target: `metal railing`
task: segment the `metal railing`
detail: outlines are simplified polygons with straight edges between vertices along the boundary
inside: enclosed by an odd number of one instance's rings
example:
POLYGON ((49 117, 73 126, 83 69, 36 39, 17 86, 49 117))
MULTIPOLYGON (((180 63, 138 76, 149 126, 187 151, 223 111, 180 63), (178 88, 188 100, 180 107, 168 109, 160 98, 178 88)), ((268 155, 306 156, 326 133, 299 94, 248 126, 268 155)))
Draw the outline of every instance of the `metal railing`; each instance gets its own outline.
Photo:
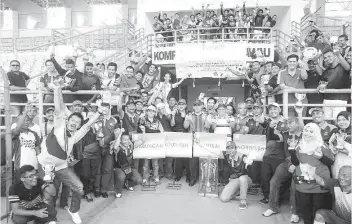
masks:
POLYGON ((256 27, 252 28, 240 27, 230 27, 226 28, 222 27, 212 27, 210 28, 204 28, 184 29, 165 31, 159 32, 155 32, 155 38, 158 43, 183 42, 194 42, 217 41, 244 41, 254 43, 272 43, 272 29, 269 27, 256 27))
POLYGON ((301 30, 301 24, 295 21, 292 21, 291 24, 291 35, 294 36, 300 36, 301 30))

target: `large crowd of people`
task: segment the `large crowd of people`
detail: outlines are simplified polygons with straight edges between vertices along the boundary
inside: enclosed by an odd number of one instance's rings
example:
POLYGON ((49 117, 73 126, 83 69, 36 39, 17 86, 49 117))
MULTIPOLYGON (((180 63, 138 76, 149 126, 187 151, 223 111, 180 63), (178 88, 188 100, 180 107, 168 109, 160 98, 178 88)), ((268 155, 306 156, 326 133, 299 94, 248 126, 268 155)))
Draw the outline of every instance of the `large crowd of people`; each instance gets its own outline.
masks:
POLYGON ((249 32, 251 37, 257 37, 260 39, 271 32, 271 28, 275 26, 277 21, 277 15, 272 15, 269 8, 262 9, 258 6, 254 9, 247 9, 244 1, 242 8, 238 5, 234 8, 225 9, 223 4, 221 4, 219 9, 215 10, 209 9, 209 3, 206 7, 203 3, 201 12, 196 12, 193 7, 191 14, 186 14, 180 17, 180 12, 170 16, 166 13, 160 12, 154 19, 153 27, 154 31, 157 35, 158 40, 164 40, 165 42, 182 41, 190 41, 199 39, 220 39, 224 38, 229 39, 235 39, 239 40, 249 38, 249 32), (199 36, 194 29, 198 29, 202 28, 199 36))
MULTIPOLYGON (((86 63, 83 72, 76 69, 75 60, 67 59, 65 69, 57 63, 53 54, 46 62, 47 73, 41 79, 41 87, 45 92, 44 103, 53 103, 54 107, 45 105, 45 122, 41 128, 35 121, 38 111, 37 103, 29 102, 26 95, 15 94, 11 96, 11 103, 25 103, 25 106, 12 105, 12 113, 17 115, 12 126, 14 165, 14 184, 10 187, 9 198, 15 223, 26 223, 31 220, 54 224, 56 220, 56 202, 61 184, 62 186, 59 205, 68 211, 74 223, 82 223, 79 213, 82 198, 90 202, 99 197, 108 198, 110 187, 113 182, 116 199, 120 198, 125 190, 132 191, 135 185, 146 185, 150 180, 158 184, 166 179, 178 181, 185 175, 189 186, 194 186, 199 178, 199 158, 133 159, 133 149, 143 144, 144 139, 133 139, 134 134, 140 133, 144 136, 149 133, 174 132, 204 132, 228 134, 228 140, 223 159, 219 163, 219 181, 226 186, 219 196, 222 203, 238 198, 240 209, 247 209, 247 191, 254 182, 260 185, 264 196, 259 202, 269 207, 262 215, 268 217, 279 213, 281 191, 290 190, 291 222, 298 223, 301 217, 305 224, 333 223, 346 224, 351 222, 351 171, 352 157, 350 109, 341 107, 307 107, 299 105, 289 107, 289 118, 283 118, 280 91, 287 89, 317 89, 318 93, 308 94, 301 102, 312 104, 351 104, 350 94, 323 93, 327 89, 349 89, 351 85, 351 47, 346 45, 348 38, 345 34, 339 37, 339 41, 334 47, 321 41, 319 31, 311 31, 314 40, 308 43, 309 50, 302 50, 304 58, 293 53, 279 62, 260 60, 252 62, 246 71, 230 70, 248 82, 245 102, 223 102, 213 97, 205 99, 203 93, 193 102, 172 96, 172 89, 177 88, 187 77, 174 82, 174 76, 169 73, 162 74, 162 69, 153 64, 150 58, 139 68, 128 66, 123 74, 117 74, 117 63, 100 64, 86 63), (236 143, 232 138, 232 134, 257 135, 266 135, 266 149, 262 162, 254 161, 237 151, 236 143), (43 181, 43 177, 49 175, 48 160, 53 166, 53 184, 43 181), (79 90, 100 90, 93 93, 79 95, 79 90), (68 206, 68 196, 72 190, 72 203, 68 206), (304 116, 311 117, 312 122, 303 121, 304 116)), ((224 10, 221 5, 222 19, 217 22, 225 27, 232 22, 230 17, 253 23, 255 27, 266 26, 266 21, 275 26, 275 16, 263 15, 263 10, 258 10, 247 19, 244 6, 242 17, 238 10, 224 10)), ((13 60, 10 65, 11 71, 7 73, 11 91, 26 90, 30 77, 20 71, 20 61, 13 60)), ((176 30, 184 26, 176 14, 172 21, 165 14, 155 17, 155 29, 166 26, 176 30)), ((211 26, 218 18, 215 12, 208 10, 205 17, 201 13, 191 16, 191 20, 201 26, 211 26)), ((296 104, 296 95, 291 93, 288 98, 288 104, 296 104)))

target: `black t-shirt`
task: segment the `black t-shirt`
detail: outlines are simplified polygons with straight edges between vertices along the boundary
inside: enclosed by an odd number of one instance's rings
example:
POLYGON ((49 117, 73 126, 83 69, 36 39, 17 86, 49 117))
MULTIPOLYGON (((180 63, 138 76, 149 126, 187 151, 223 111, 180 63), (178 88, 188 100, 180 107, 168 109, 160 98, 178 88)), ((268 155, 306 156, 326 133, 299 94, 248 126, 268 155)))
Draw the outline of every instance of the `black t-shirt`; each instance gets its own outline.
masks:
POLYGON ((166 115, 162 115, 162 116, 161 118, 158 114, 157 117, 157 118, 160 122, 165 132, 172 132, 172 128, 170 124, 170 120, 166 115))
MULTIPOLYGON (((10 87, 11 86, 24 87, 26 87, 26 80, 29 80, 30 78, 28 75, 22 72, 19 72, 19 75, 18 75, 11 71, 7 73, 8 78, 10 87)), ((27 96, 25 95, 12 94, 10 97, 10 102, 25 103, 28 101, 27 96)))
MULTIPOLYGON (((338 65, 334 67, 330 67, 325 70, 322 75, 322 81, 324 81, 328 82, 327 89, 349 89, 350 87, 349 71, 347 71, 343 68, 341 64, 336 64, 338 65)), ((324 99, 329 100, 348 100, 350 96, 350 94, 332 93, 328 94, 324 94, 324 99)))
POLYGON ((173 127, 173 131, 176 132, 185 132, 186 130, 184 129, 184 125, 185 117, 183 117, 182 118, 181 113, 177 112, 175 115, 175 125, 173 127))
MULTIPOLYGON (((321 77, 317 72, 307 71, 308 77, 304 84, 305 88, 308 89, 317 89, 318 85, 319 87, 319 82, 321 81, 321 77)), ((308 93, 307 96, 308 102, 311 103, 322 103, 323 99, 322 95, 318 93, 308 93)))
POLYGON ((36 209, 39 204, 43 202, 42 192, 44 187, 47 183, 46 183, 41 179, 38 178, 37 183, 38 184, 31 189, 27 189, 24 185, 23 182, 19 182, 11 186, 9 192, 9 202, 12 203, 19 203, 19 207, 22 209, 30 210, 32 209, 36 209))

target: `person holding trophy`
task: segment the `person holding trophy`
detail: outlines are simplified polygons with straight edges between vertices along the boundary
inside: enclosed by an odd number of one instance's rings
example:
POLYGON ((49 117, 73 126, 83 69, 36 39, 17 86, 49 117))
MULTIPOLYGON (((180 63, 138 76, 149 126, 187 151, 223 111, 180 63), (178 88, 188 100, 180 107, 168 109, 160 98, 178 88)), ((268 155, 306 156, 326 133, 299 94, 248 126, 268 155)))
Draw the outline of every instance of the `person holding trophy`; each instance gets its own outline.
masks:
POLYGON ((69 166, 69 163, 75 163, 72 158, 73 158, 72 152, 73 146, 76 143, 86 135, 90 128, 97 120, 103 112, 103 108, 99 106, 98 111, 93 115, 89 121, 82 126, 84 120, 81 114, 77 113, 73 113, 65 120, 65 109, 62 108, 63 102, 62 89, 63 83, 63 79, 59 79, 54 82, 54 103, 55 107, 54 122, 54 128, 42 142, 41 147, 41 152, 38 156, 38 160, 42 167, 45 173, 44 180, 49 182, 53 181, 53 176, 59 179, 62 183, 70 188, 73 192, 72 194, 71 205, 68 211, 72 218, 73 222, 77 224, 82 223, 79 213, 81 198, 84 193, 83 190, 83 186, 79 178, 69 166))

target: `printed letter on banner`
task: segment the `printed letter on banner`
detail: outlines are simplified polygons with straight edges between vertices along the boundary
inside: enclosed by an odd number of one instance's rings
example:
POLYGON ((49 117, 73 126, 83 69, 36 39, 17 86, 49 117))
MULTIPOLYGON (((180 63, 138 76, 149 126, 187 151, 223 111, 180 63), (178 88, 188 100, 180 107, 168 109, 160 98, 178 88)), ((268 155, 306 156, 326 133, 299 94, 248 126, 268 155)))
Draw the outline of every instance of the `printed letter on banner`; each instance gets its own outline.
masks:
MULTIPOLYGON (((134 149, 133 154, 133 158, 136 159, 150 159, 165 158, 165 135, 160 133, 148 133, 144 135, 146 136, 146 138, 143 144, 140 146, 134 149)), ((142 134, 136 134, 132 136, 132 138, 137 144, 137 141, 141 141, 142 137, 142 134)))
POLYGON ((257 161, 262 161, 265 152, 266 146, 266 136, 264 135, 250 135, 234 134, 233 137, 233 141, 236 143, 238 152, 245 154, 251 159, 257 161))
POLYGON ((226 149, 227 136, 226 134, 222 134, 206 133, 196 132, 193 137, 193 157, 206 157, 219 158, 223 158, 223 153, 226 149))
POLYGON ((165 146, 165 151, 166 157, 183 158, 192 158, 192 133, 185 133, 169 132, 165 132, 166 137, 165 146))
POLYGON ((175 60, 176 54, 175 47, 153 47, 152 50, 152 59, 153 63, 160 65, 167 64, 175 64, 175 60))

